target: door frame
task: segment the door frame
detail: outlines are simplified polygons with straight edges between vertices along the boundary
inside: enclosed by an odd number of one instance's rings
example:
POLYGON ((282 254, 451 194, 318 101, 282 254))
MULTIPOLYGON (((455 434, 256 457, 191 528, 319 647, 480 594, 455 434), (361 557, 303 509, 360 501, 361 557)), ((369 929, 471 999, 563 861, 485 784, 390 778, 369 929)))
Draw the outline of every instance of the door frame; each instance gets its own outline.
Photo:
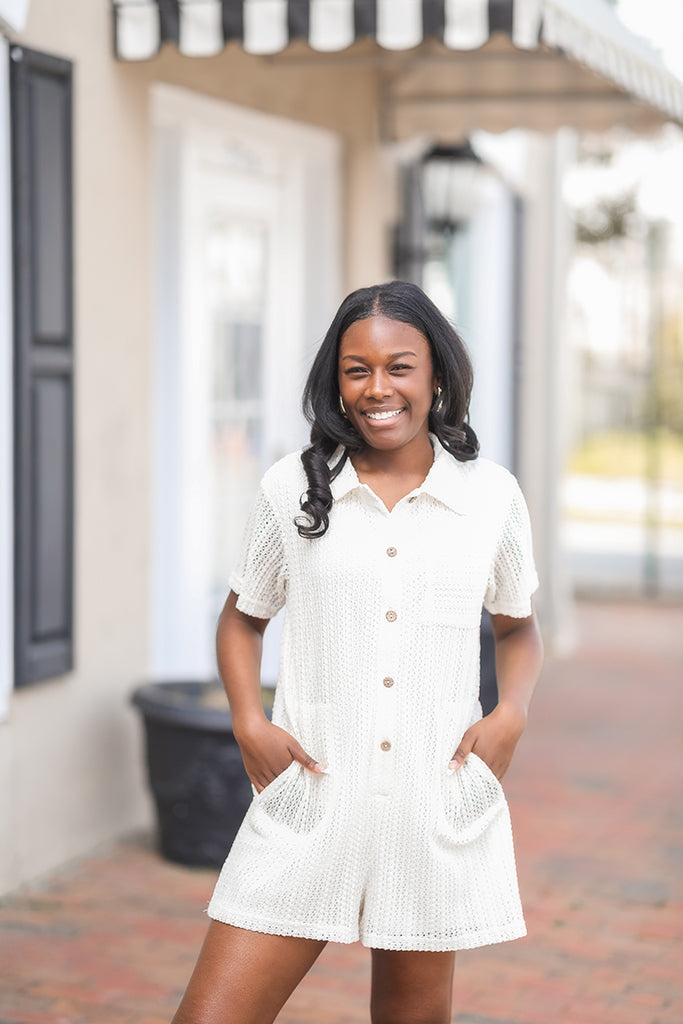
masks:
POLYGON ((213 638, 207 635, 209 541, 204 528, 203 494, 208 494, 208 452, 202 457, 201 389, 202 359, 189 342, 204 317, 196 274, 196 255, 200 242, 197 213, 202 209, 201 183, 210 175, 255 173, 273 181, 282 193, 276 243, 282 253, 269 320, 278 337, 277 359, 266 367, 266 393, 272 397, 273 413, 265 425, 265 464, 306 441, 304 418, 292 412, 291 395, 296 394, 297 409, 309 358, 339 301, 341 280, 341 146, 335 134, 203 96, 178 87, 155 84, 151 94, 151 114, 155 153, 157 329, 153 403, 153 452, 150 669, 154 676, 166 678, 206 677, 215 674, 213 638))

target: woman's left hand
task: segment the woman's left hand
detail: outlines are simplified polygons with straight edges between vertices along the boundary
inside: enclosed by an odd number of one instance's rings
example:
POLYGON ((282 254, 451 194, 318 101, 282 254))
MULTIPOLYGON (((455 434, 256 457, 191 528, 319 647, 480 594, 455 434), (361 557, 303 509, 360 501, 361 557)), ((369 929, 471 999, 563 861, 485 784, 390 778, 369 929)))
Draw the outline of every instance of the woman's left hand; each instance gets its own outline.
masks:
POLYGON ((524 709, 513 703, 500 702, 491 713, 474 724, 465 733, 449 764, 450 768, 457 769, 461 767, 469 753, 473 752, 485 762, 500 781, 508 768, 518 741, 526 725, 526 714, 524 709))
POLYGON ((528 704, 541 668, 543 647, 534 612, 529 617, 518 618, 492 613, 490 619, 494 637, 499 703, 490 714, 478 721, 465 732, 449 766, 456 769, 461 767, 469 753, 473 751, 486 763, 500 781, 509 767, 517 743, 526 725, 528 704))

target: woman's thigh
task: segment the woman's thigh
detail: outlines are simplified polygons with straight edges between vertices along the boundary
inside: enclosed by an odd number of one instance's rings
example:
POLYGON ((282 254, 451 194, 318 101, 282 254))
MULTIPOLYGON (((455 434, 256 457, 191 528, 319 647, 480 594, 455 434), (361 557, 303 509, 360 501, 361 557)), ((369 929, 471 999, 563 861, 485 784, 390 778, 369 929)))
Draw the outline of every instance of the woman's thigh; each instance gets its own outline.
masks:
POLYGON ((372 1024, 449 1024, 451 1017, 453 979, 455 952, 434 952, 396 951, 372 949, 372 979, 371 1016, 372 1024))
POLYGON ((271 1024, 290 995, 315 961, 326 944, 322 941, 285 936, 269 935, 242 929, 212 921, 184 997, 173 1019, 173 1024, 271 1024))

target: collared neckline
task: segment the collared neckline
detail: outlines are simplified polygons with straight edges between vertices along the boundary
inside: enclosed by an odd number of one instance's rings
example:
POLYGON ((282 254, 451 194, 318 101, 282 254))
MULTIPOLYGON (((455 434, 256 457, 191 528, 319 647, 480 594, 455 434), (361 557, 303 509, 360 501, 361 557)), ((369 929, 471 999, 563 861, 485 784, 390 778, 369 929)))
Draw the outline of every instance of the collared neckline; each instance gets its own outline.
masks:
MULTIPOLYGON (((429 436, 434 452, 434 460, 424 481, 416 488, 404 497, 401 501, 424 494, 431 496, 458 514, 468 514, 469 504, 466 493, 465 464, 457 461, 442 445, 436 435, 430 432, 429 436)), ((353 490, 364 489, 374 493, 370 487, 360 481, 351 461, 348 457, 340 473, 331 483, 331 490, 334 501, 338 501, 353 490)), ((335 466, 344 451, 340 445, 335 451, 329 461, 330 466, 335 466)))

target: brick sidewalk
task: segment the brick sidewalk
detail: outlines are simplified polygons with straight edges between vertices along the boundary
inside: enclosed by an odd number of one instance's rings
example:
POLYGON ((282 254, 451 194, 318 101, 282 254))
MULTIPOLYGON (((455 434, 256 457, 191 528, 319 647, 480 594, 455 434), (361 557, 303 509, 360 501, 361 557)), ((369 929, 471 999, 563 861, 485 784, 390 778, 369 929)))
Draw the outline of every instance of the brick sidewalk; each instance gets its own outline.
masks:
MULTIPOLYGON (((683 850, 681 709, 683 672, 683 618, 680 608, 583 604, 579 610, 581 648, 571 658, 548 665, 534 705, 529 727, 505 783, 512 811, 529 936, 524 940, 458 954, 454 1023, 473 1024, 683 1024, 683 850)), ((121 843, 0 906, 0 1024, 169 1024, 205 930, 204 909, 215 877, 214 871, 189 870, 163 862, 143 839, 121 843)), ((281 1024, 368 1024, 369 956, 361 946, 330 945, 279 1018, 281 1024)))

